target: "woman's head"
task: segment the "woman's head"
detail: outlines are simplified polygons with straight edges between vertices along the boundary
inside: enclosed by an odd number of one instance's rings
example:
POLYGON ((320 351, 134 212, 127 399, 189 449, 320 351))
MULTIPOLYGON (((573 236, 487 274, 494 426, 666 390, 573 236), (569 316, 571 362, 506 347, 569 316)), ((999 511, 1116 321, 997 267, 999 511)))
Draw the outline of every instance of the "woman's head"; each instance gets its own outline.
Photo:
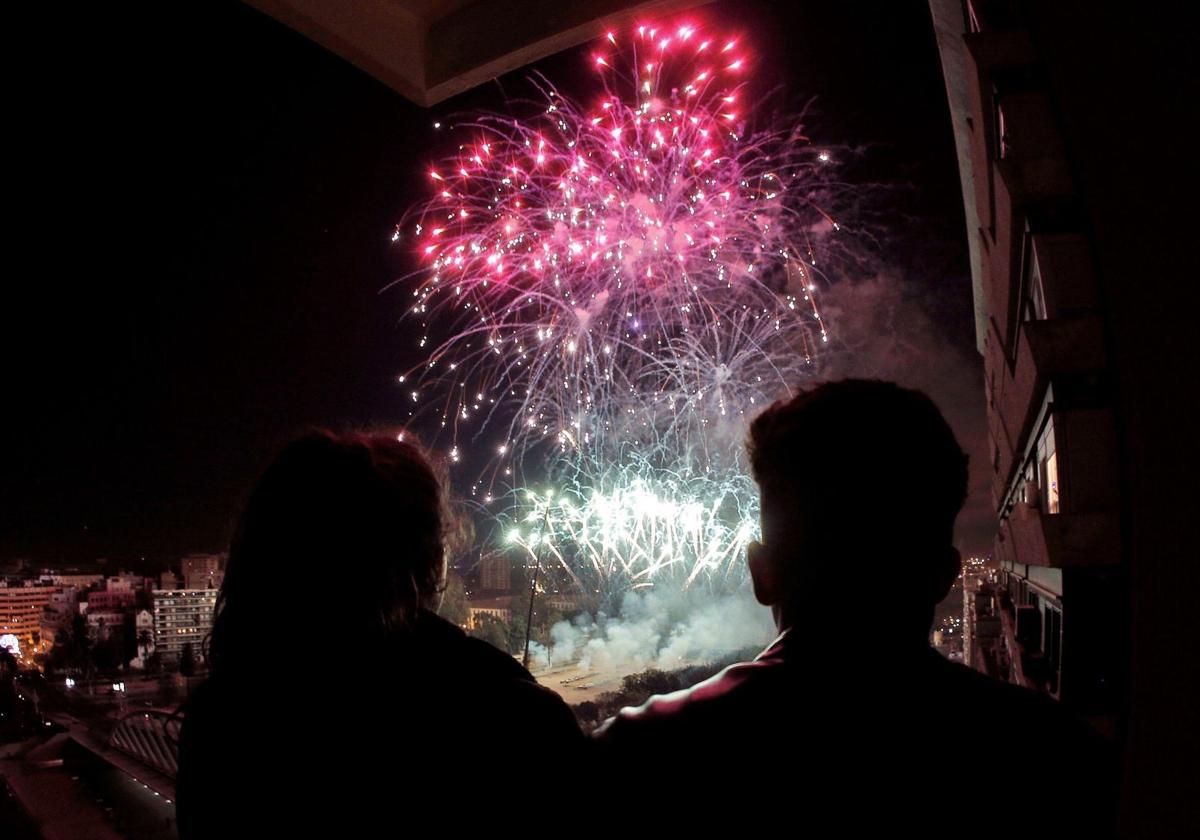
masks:
POLYGON ((407 624, 439 591, 445 568, 444 542, 448 521, 443 481, 420 449, 393 436, 313 432, 288 445, 267 469, 249 495, 234 535, 209 647, 210 665, 218 671, 240 659, 267 651, 282 656, 328 645, 350 650, 407 624))

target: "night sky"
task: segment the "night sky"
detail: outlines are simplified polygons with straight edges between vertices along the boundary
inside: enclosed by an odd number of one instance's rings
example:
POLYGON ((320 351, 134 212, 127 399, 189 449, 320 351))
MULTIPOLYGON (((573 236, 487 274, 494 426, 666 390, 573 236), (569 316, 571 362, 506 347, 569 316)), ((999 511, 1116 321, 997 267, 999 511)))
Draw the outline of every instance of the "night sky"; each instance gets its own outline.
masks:
MULTIPOLYGON (((188 552, 222 549, 244 492, 275 450, 304 427, 399 423, 408 413, 394 376, 413 359, 410 324, 400 321, 406 294, 383 287, 407 271, 408 257, 389 237, 413 196, 425 193, 424 164, 448 149, 432 122, 473 107, 495 108, 524 89, 522 70, 427 112, 323 49, 241 3, 208 1, 156 4, 140 11, 92 10, 67 20, 30 20, 24 29, 41 39, 15 101, 22 153, 13 164, 33 179, 18 247, 31 258, 10 263, 4 312, 6 418, 14 431, 5 436, 0 483, 0 561, 26 556, 39 565, 104 557, 160 563, 188 552)), ((890 235, 873 276, 841 278, 825 299, 832 329, 856 353, 831 365, 835 372, 895 376, 932 391, 975 460, 973 497, 960 529, 964 549, 985 551, 989 543, 981 360, 975 354, 965 233, 950 121, 926 2, 792 2, 717 3, 697 15, 731 15, 756 44, 759 79, 777 75, 796 107, 816 96, 812 134, 817 141, 866 147, 854 178, 890 185, 880 199, 890 235)), ((538 65, 566 91, 585 80, 586 60, 575 50, 538 65)))

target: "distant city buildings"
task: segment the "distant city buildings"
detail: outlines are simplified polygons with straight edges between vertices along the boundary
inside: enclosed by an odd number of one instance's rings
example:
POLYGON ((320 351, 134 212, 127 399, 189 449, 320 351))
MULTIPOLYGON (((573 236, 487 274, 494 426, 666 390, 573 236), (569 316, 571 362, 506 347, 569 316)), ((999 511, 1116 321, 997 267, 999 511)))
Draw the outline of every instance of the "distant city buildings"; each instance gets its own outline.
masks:
POLYGON ((0 635, 12 635, 17 638, 22 652, 32 651, 40 640, 40 636, 43 611, 56 591, 56 587, 44 585, 35 580, 27 580, 14 583, 6 580, 0 580, 0 635))
POLYGON ((512 563, 508 555, 502 552, 493 552, 482 555, 471 576, 474 585, 467 591, 467 618, 465 629, 474 631, 487 616, 508 625, 512 618, 514 606, 512 563))
POLYGON ((1002 622, 999 615, 998 574, 994 566, 990 565, 985 558, 971 557, 964 562, 963 579, 963 663, 975 669, 998 678, 1007 679, 1009 675, 1007 654, 1002 644, 1002 622))
POLYGON ((153 590, 152 597, 153 630, 155 651, 169 660, 177 662, 187 644, 191 644, 193 654, 198 660, 203 658, 203 644, 212 628, 217 589, 184 589, 180 590, 153 590))
POLYGON ((483 592, 510 592, 512 584, 512 574, 511 561, 504 552, 487 553, 481 558, 478 569, 478 591, 483 592))
POLYGON ((506 624, 511 621, 514 599, 512 595, 495 595, 491 596, 475 596, 468 599, 468 616, 467 629, 475 629, 483 616, 489 616, 506 624))
POLYGON ((122 573, 115 575, 104 577, 104 591, 112 593, 132 593, 146 591, 152 584, 152 580, 139 575, 122 573))
POLYGON ((212 626, 216 596, 224 571, 225 554, 189 554, 180 561, 181 576, 168 569, 156 579, 124 572, 108 575, 86 568, 36 568, 27 559, 4 566, 11 574, 0 577, 0 636, 9 637, 19 649, 23 667, 42 664, 42 656, 52 654, 56 645, 78 652, 77 637, 85 632, 88 647, 101 645, 109 667, 147 667, 151 653, 159 653, 167 663, 175 663, 189 641, 198 660, 203 658, 203 644, 212 626))
POLYGON ((546 609, 566 614, 582 609, 585 603, 584 595, 577 590, 559 591, 555 590, 538 594, 538 605, 546 609))
POLYGON ((86 596, 87 612, 90 614, 94 612, 117 611, 131 607, 135 604, 137 590, 122 587, 115 589, 105 589, 88 592, 86 596))
MULTIPOLYGON (((529 560, 523 566, 503 551, 483 555, 475 568, 473 576, 476 587, 468 592, 467 605, 468 614, 466 629, 475 630, 485 615, 508 624, 516 617, 525 618, 529 607, 529 583, 535 576, 535 564, 529 560), (517 578, 523 582, 515 586, 517 578)), ((556 612, 566 614, 582 608, 585 598, 572 583, 555 580, 549 569, 543 567, 537 574, 538 584, 534 607, 535 622, 540 615, 556 612)))
POLYGON ((78 603, 80 599, 80 590, 74 586, 57 587, 50 597, 45 607, 42 618, 43 629, 48 626, 55 627, 63 626, 69 623, 72 616, 78 612, 78 603))
POLYGON ((59 587, 70 587, 80 590, 84 590, 101 582, 104 578, 103 574, 88 572, 73 572, 49 572, 42 574, 39 580, 45 585, 51 585, 59 587))
POLYGON ((192 554, 183 558, 181 562, 181 572, 183 580, 183 588, 188 590, 219 589, 224 573, 224 564, 225 556, 220 554, 192 554))
POLYGON ((123 644, 128 631, 127 622, 132 625, 132 616, 120 610, 106 611, 99 610, 95 611, 89 610, 85 616, 88 638, 92 644, 112 640, 123 644))

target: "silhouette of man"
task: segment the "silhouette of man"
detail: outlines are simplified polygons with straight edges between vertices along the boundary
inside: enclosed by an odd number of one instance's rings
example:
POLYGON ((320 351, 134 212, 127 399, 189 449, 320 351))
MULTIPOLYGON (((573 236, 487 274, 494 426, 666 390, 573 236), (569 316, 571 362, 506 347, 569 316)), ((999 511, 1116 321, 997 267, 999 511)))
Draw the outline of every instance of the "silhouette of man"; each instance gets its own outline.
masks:
POLYGON ((624 709, 595 733, 602 767, 621 776, 636 768, 655 767, 655 786, 673 789, 681 806, 661 815, 673 823, 706 820, 723 804, 738 809, 754 801, 775 811, 791 824, 832 829, 832 836, 856 836, 865 830, 906 826, 992 833, 1017 821, 1022 833, 1107 834, 1114 795, 1106 749, 1051 698, 994 679, 943 658, 927 642, 933 615, 960 572, 960 557, 952 544, 953 526, 967 493, 967 459, 934 403, 923 394, 882 381, 844 380, 819 386, 766 409, 750 427, 748 446, 753 473, 761 494, 761 542, 751 545, 747 560, 756 598, 772 610, 780 636, 761 654, 687 690, 654 697, 640 707, 624 709))

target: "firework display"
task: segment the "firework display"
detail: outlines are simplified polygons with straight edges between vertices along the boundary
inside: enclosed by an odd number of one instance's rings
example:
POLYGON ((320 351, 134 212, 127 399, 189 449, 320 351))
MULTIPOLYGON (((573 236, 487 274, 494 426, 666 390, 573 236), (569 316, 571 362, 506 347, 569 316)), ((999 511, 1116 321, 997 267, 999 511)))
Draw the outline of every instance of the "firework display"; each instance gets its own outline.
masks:
POLYGON ((417 413, 434 411, 454 461, 487 462, 470 491, 502 521, 509 543, 554 560, 581 589, 600 592, 669 582, 683 586, 726 580, 741 564, 742 549, 757 531, 756 497, 740 453, 746 418, 808 374, 815 352, 827 336, 815 298, 818 258, 839 225, 823 208, 835 186, 829 152, 811 146, 796 122, 777 120, 758 128, 750 102, 749 58, 738 41, 687 24, 607 34, 588 54, 596 88, 590 96, 566 96, 541 75, 532 81, 541 98, 528 116, 482 113, 456 123, 457 152, 428 169, 432 195, 397 228, 396 239, 415 246, 420 266, 412 281, 410 317, 419 321, 423 362, 400 378, 417 413))
POLYGON ((699 474, 647 467, 637 461, 601 469, 585 478, 557 482, 562 489, 522 490, 518 498, 521 514, 507 535, 507 541, 523 548, 531 558, 539 557, 559 567, 580 590, 603 597, 619 595, 624 589, 650 586, 667 578, 691 587, 698 581, 720 588, 740 565, 746 546, 757 531, 756 493, 748 476, 739 471, 709 471, 699 474))

